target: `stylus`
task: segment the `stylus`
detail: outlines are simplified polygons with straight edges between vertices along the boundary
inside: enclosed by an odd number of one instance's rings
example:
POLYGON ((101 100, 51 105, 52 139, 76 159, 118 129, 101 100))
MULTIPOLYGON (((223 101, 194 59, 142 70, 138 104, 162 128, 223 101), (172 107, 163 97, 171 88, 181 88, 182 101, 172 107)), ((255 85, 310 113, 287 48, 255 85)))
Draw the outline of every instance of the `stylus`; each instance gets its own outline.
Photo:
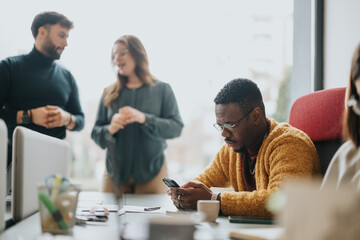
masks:
POLYGON ((158 210, 162 207, 151 207, 147 208, 144 208, 144 211, 153 211, 158 210))

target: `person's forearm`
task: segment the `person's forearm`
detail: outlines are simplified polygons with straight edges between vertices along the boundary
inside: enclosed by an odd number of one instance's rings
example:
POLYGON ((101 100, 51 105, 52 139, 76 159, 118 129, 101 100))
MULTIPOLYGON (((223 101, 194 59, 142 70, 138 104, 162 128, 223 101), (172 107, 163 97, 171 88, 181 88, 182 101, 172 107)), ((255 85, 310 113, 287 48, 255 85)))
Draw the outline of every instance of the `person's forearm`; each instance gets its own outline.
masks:
POLYGON ((221 194, 220 192, 217 196, 217 200, 219 201, 220 208, 219 206, 219 215, 222 215, 221 206, 221 194))
POLYGON ((76 124, 76 119, 70 112, 69 115, 67 123, 65 125, 66 129, 69 130, 73 130, 75 128, 76 124))
POLYGON ((23 112, 22 110, 18 111, 17 112, 16 123, 18 124, 22 124, 22 120, 23 112))
POLYGON ((103 149, 104 149, 107 147, 106 142, 106 135, 108 134, 111 136, 108 132, 108 125, 106 125, 100 126, 95 124, 95 125, 91 133, 91 137, 95 142, 95 143, 103 149))
POLYGON ((83 129, 84 127, 84 116, 82 112, 78 113, 79 112, 71 112, 73 119, 74 125, 71 130, 72 131, 79 131, 83 129))
POLYGON ((115 130, 110 124, 107 129, 108 132, 112 135, 113 135, 119 130, 115 130))
MULTIPOLYGON (((22 124, 22 119, 24 112, 23 110, 19 110, 18 112, 17 110, 16 123, 18 124, 22 124)), ((28 111, 28 117, 29 115, 31 119, 31 109, 26 111, 28 111)))
POLYGON ((181 119, 177 118, 164 118, 158 117, 152 114, 145 113, 145 121, 143 125, 145 130, 146 128, 149 132, 157 137, 160 137, 166 139, 171 139, 180 136, 183 126, 181 119))

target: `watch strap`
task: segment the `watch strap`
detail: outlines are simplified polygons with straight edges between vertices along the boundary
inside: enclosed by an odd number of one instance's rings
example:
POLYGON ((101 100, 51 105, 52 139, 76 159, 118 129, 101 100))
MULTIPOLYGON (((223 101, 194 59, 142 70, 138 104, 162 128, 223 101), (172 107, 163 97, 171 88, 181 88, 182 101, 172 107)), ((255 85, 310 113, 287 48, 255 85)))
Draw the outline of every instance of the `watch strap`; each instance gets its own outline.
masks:
POLYGON ((218 195, 219 193, 212 192, 211 200, 217 200, 218 195))
POLYGON ((25 125, 30 124, 32 122, 32 118, 31 109, 30 112, 30 116, 29 116, 27 108, 26 110, 23 110, 23 114, 21 120, 22 120, 22 124, 25 125))

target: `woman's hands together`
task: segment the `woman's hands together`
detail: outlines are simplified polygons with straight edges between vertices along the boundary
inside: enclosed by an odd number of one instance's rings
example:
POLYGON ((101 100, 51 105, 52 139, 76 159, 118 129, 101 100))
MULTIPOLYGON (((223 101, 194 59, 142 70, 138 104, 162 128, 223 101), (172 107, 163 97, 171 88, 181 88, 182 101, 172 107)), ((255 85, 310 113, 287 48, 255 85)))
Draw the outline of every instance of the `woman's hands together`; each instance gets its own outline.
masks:
POLYGON ((119 109, 118 113, 114 114, 112 118, 111 122, 108 128, 109 134, 113 135, 121 129, 124 129, 126 125, 132 123, 137 122, 141 124, 145 123, 146 118, 144 113, 132 107, 126 106, 119 109))

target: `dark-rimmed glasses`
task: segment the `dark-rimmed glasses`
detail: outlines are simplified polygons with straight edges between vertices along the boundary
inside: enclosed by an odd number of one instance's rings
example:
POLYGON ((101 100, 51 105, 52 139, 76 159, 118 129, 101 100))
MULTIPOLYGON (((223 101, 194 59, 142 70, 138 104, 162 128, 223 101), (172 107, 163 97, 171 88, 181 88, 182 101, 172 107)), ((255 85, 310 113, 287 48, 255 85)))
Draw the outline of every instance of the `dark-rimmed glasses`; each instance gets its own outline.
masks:
POLYGON ((249 111, 241 118, 237 121, 233 123, 224 123, 223 125, 219 125, 218 123, 213 124, 214 127, 220 132, 221 132, 225 129, 224 128, 230 131, 230 132, 234 132, 235 130, 236 125, 237 125, 251 113, 255 108, 256 107, 254 107, 249 110, 251 111, 249 111))

